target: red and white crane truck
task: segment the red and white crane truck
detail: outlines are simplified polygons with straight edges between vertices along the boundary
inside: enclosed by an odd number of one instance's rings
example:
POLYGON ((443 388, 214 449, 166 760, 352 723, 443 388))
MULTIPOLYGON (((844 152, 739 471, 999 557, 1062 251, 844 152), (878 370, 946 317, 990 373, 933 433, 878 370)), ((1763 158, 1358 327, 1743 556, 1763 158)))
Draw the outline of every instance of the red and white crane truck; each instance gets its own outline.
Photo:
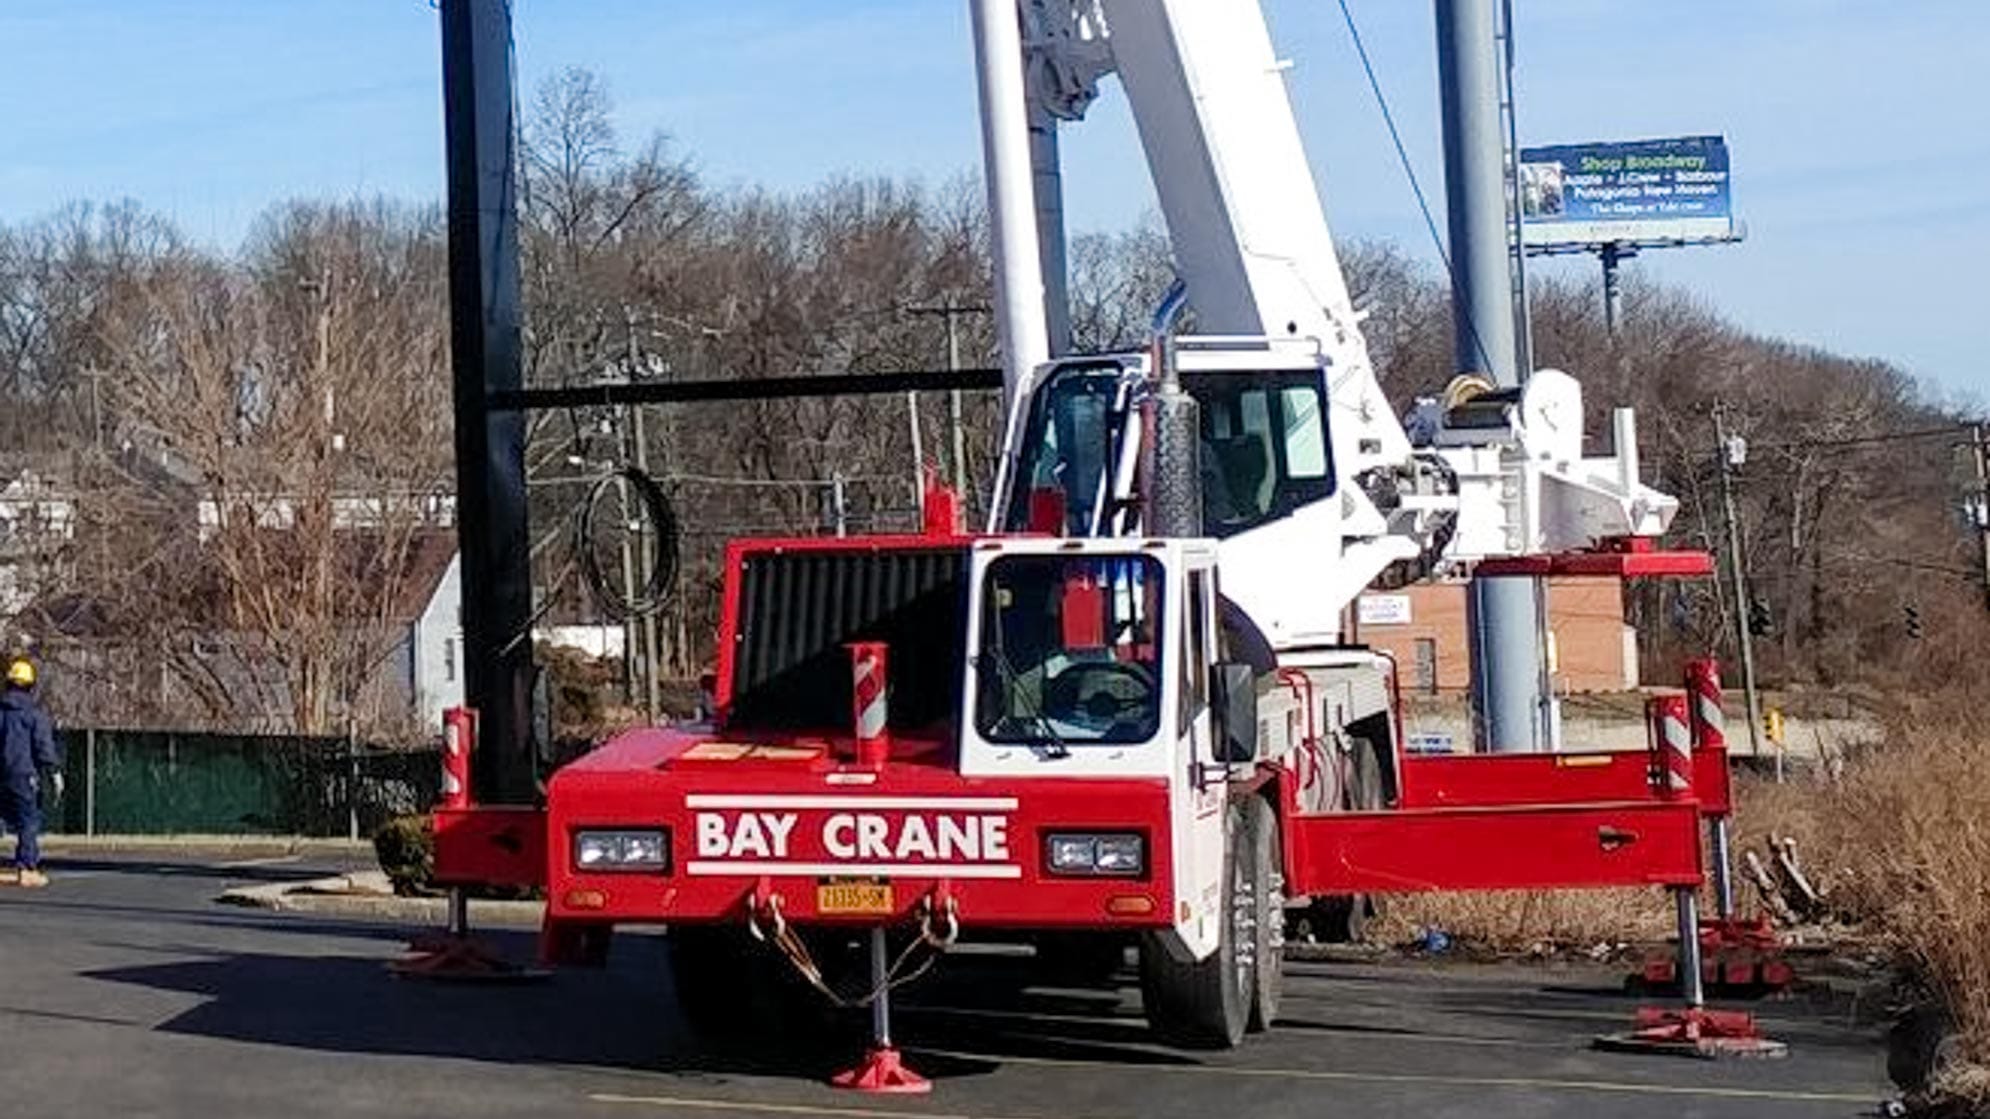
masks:
MULTIPOLYGON (((1165 1038, 1228 1047, 1277 1015, 1284 910, 1309 900, 1418 889, 1698 883, 1702 813, 1725 810, 1723 761, 1700 757, 1711 794, 1652 784, 1644 755, 1406 755, 1390 659, 1344 640, 1348 608, 1367 586, 1446 571, 1700 573, 1706 557, 1652 551, 1677 502, 1639 483, 1633 417, 1616 412, 1613 455, 1584 455, 1582 392, 1573 377, 1542 369, 1511 391, 1468 378, 1399 419, 1372 370, 1261 11, 1242 0, 974 0, 1008 407, 993 515, 984 532, 965 532, 936 493, 922 535, 738 540, 726 551, 714 721, 625 732, 553 774, 540 807, 444 806, 436 821, 440 878, 543 885, 549 956, 586 956, 616 925, 667 924, 681 997, 697 1021, 738 1012, 746 973, 794 966, 832 988, 840 940, 869 940, 871 972, 845 993, 882 1004, 899 944, 939 946, 962 934, 1137 951, 1147 1016, 1165 1038), (1117 73, 1136 120, 1181 275, 1142 351, 1051 358, 1042 253, 1047 225, 1044 121, 1080 116, 1103 74, 1117 73), (1197 333, 1177 331, 1191 306, 1197 333)), ((879 1055, 857 1079, 901 1083, 880 1012, 879 1055)))

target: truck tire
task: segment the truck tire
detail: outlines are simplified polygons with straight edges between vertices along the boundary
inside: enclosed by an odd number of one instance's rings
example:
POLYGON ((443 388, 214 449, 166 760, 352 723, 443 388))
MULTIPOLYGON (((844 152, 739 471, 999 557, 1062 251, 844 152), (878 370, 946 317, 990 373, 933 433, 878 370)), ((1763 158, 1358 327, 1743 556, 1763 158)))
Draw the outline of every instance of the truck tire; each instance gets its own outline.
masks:
MULTIPOLYGON (((1332 895, 1319 898, 1296 917, 1305 934, 1328 943, 1359 943, 1365 940, 1369 918, 1380 915, 1380 900, 1368 895, 1332 895)), ((1346 809, 1358 812, 1380 811, 1387 806, 1388 798, 1380 757, 1374 744, 1365 737, 1352 736, 1350 753, 1351 780, 1345 798, 1346 809)))
POLYGON ((1225 810, 1225 865, 1220 904, 1226 918, 1216 951, 1198 962, 1180 962, 1169 952, 1161 933, 1143 935, 1140 954, 1141 988, 1146 1015, 1155 1034, 1166 1043, 1194 1049, 1228 1049, 1240 1043, 1249 1024, 1256 987, 1257 899, 1259 892, 1253 860, 1247 856, 1246 800, 1232 800, 1225 810))
MULTIPOLYGON (((1376 812, 1387 810, 1392 802, 1390 787, 1391 779, 1383 761, 1383 747, 1370 738, 1358 737, 1354 739, 1357 750, 1357 767, 1360 802, 1358 810, 1376 812)), ((1380 919, 1384 913, 1385 899, 1377 895, 1362 894, 1355 897, 1351 922, 1348 927, 1349 943, 1365 942, 1368 924, 1380 919)))
POLYGON ((1247 853, 1250 857, 1256 886, 1253 899, 1255 910, 1255 982, 1248 1031, 1261 1032, 1270 1028, 1276 1018, 1282 996, 1284 931, 1284 881, 1278 818, 1268 802, 1254 796, 1246 801, 1247 853))

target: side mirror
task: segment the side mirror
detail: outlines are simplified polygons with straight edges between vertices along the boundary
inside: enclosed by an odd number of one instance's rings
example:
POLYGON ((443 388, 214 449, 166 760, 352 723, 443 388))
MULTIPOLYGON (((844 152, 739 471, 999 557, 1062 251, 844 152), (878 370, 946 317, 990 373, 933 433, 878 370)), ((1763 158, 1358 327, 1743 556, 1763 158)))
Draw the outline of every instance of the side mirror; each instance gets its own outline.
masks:
POLYGON ((1215 722, 1213 752, 1218 761, 1233 764, 1255 762, 1259 755, 1256 674, 1250 664, 1222 662, 1212 668, 1212 712, 1215 722))

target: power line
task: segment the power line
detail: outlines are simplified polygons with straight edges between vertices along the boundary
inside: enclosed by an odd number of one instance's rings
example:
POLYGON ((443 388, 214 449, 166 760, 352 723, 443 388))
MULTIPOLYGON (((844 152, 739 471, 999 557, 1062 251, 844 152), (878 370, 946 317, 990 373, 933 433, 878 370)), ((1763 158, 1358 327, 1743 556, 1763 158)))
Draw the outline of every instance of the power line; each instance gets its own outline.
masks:
POLYGON ((1957 422, 1945 426, 1831 439, 1799 439, 1771 443, 1751 444, 1751 449, 1766 450, 1832 449, 1884 444, 1933 438, 1945 436, 1956 437, 1963 435, 1965 425, 1957 422))
MULTIPOLYGON (((1371 90, 1393 143, 1398 159, 1413 192, 1430 238, 1449 279, 1455 299, 1459 284, 1456 269, 1442 237, 1437 230, 1431 208, 1417 176, 1347 0, 1337 0, 1371 90)), ((1463 312, 1482 369, 1489 371, 1495 369, 1470 310, 1467 306, 1463 312)))
POLYGON ((1847 551, 1827 552, 1827 558, 1832 562, 1842 564, 1860 563, 1893 566, 1906 569, 1953 576, 1975 582, 1981 577, 1981 572, 1971 568, 1909 558, 1847 551))

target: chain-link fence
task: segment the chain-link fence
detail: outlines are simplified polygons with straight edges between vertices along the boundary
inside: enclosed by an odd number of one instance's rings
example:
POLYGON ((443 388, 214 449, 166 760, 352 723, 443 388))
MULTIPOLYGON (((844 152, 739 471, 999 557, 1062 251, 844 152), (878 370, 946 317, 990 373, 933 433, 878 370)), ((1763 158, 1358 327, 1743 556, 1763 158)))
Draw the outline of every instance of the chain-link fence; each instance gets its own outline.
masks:
POLYGON ((436 796, 440 762, 437 748, 387 748, 338 738, 84 729, 62 731, 65 792, 58 801, 44 788, 46 821, 50 831, 65 834, 202 834, 364 838, 392 817, 428 810, 436 796))

